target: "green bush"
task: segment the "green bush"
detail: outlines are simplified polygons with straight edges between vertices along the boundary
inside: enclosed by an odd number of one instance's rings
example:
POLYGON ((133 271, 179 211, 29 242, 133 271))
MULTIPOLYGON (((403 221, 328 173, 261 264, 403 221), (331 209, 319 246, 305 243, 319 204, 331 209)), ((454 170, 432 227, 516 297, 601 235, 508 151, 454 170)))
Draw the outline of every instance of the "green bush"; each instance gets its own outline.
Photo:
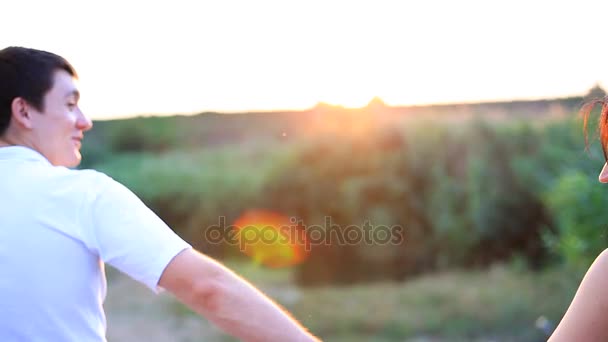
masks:
POLYGON ((608 193, 605 187, 601 187, 596 181, 580 171, 571 171, 561 176, 552 188, 546 193, 546 200, 557 220, 559 229, 559 237, 549 238, 547 242, 553 247, 557 254, 564 258, 567 263, 580 267, 588 267, 598 254, 608 246, 608 212, 605 207, 608 202, 608 193))

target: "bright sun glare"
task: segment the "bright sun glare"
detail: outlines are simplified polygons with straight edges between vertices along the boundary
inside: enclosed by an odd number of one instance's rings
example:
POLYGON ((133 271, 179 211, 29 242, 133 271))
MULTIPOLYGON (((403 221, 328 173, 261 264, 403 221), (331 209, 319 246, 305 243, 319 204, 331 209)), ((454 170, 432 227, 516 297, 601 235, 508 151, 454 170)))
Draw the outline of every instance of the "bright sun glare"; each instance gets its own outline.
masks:
POLYGON ((359 108, 367 106, 371 100, 372 100, 373 96, 363 96, 359 97, 351 96, 344 97, 336 97, 325 100, 318 101, 327 104, 334 106, 338 106, 346 108, 359 108))

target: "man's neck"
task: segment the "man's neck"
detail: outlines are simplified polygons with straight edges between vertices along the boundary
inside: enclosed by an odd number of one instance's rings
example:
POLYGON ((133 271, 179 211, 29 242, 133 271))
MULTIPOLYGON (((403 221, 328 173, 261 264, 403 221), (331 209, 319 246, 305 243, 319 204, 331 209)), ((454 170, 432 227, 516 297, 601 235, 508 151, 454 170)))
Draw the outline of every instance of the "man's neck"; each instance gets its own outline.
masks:
POLYGON ((6 132, 3 136, 0 136, 0 147, 17 146, 24 146, 29 147, 30 145, 27 140, 20 138, 19 136, 11 135, 10 132, 6 132))
POLYGON ((10 143, 4 139, 2 138, 0 138, 0 147, 5 147, 12 146, 15 144, 10 143))

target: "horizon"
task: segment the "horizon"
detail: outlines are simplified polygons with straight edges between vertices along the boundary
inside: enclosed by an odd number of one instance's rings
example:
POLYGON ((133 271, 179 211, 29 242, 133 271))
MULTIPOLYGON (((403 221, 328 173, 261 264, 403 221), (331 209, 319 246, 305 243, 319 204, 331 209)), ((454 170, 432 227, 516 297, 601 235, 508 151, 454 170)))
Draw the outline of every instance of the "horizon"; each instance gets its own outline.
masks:
POLYGON ((376 96, 390 107, 515 101, 582 96, 596 84, 606 89, 608 77, 603 44, 595 49, 596 42, 603 41, 602 11, 589 9, 605 6, 598 0, 586 0, 566 3, 513 1, 507 4, 491 4, 476 0, 454 3, 438 0, 415 4, 384 1, 287 3, 267 0, 254 3, 236 0, 221 2, 203 1, 194 5, 188 2, 164 3, 107 1, 102 4, 86 4, 70 0, 59 0, 53 3, 30 1, 9 4, 6 13, 29 12, 33 25, 22 25, 18 15, 7 16, 0 24, 0 30, 12 34, 0 38, 0 47, 19 45, 50 51, 63 56, 74 65, 80 76, 82 110, 95 120, 141 116, 190 115, 207 112, 231 113, 306 110, 322 103, 349 108, 362 108, 376 96), (66 8, 77 14, 68 20, 62 20, 66 8))
POLYGON ((393 105, 387 104, 378 97, 372 98, 366 105, 358 107, 349 107, 338 104, 334 104, 323 102, 317 102, 314 106, 306 108, 288 109, 257 109, 237 111, 223 111, 205 110, 189 113, 164 113, 158 114, 150 113, 146 113, 131 115, 94 118, 94 121, 104 121, 119 120, 133 118, 186 116, 194 116, 206 114, 234 115, 247 114, 258 114, 300 112, 310 112, 321 106, 327 106, 336 109, 354 111, 369 108, 373 100, 379 99, 384 107, 394 109, 438 107, 486 105, 499 105, 513 103, 530 103, 546 101, 562 101, 579 98, 584 98, 586 94, 576 94, 574 95, 558 97, 538 98, 504 99, 494 99, 464 102, 443 102, 415 104, 393 105))

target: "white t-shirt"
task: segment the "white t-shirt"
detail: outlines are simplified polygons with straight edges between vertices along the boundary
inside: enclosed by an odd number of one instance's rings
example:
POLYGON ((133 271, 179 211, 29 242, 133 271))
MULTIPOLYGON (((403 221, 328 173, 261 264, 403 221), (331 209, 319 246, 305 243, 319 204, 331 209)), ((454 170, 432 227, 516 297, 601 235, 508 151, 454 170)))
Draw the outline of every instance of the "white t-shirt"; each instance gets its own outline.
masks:
POLYGON ((159 279, 164 269, 174 256, 190 246, 179 237, 129 190, 106 175, 92 170, 75 170, 53 166, 39 153, 24 146, 0 147, 0 342, 23 341, 105 341, 106 323, 102 305, 106 294, 106 282, 103 263, 107 262, 157 292, 159 279))

